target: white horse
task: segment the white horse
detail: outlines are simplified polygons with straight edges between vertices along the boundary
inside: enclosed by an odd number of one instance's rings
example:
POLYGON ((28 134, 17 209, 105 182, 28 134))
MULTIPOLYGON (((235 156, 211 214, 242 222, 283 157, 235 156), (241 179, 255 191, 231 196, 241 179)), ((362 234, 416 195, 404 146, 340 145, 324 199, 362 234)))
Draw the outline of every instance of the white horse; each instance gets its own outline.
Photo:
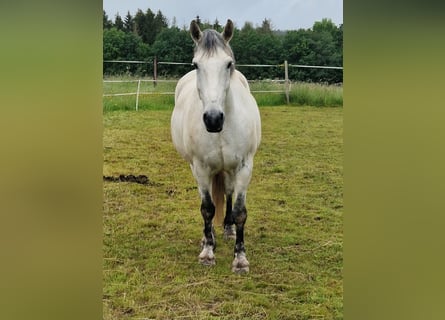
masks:
POLYGON ((202 242, 202 251, 199 256, 199 261, 205 265, 215 265, 214 251, 216 244, 212 220, 215 216, 215 224, 221 224, 225 193, 226 201, 226 214, 224 220, 224 238, 236 238, 232 271, 238 273, 249 272, 249 263, 246 257, 244 243, 244 227, 247 216, 247 211, 245 205, 247 189, 251 179, 253 166, 253 159, 261 140, 261 121, 256 101, 251 94, 247 80, 235 67, 234 55, 229 45, 234 29, 233 22, 229 19, 222 33, 211 30, 201 31, 197 23, 192 21, 190 27, 191 36, 195 44, 193 63, 195 68, 180 79, 175 90, 175 105, 171 119, 171 133, 174 146, 184 159, 189 162, 193 174, 198 184, 202 201, 201 212, 204 222, 204 236, 202 242), (236 201, 232 207, 232 196, 236 201))

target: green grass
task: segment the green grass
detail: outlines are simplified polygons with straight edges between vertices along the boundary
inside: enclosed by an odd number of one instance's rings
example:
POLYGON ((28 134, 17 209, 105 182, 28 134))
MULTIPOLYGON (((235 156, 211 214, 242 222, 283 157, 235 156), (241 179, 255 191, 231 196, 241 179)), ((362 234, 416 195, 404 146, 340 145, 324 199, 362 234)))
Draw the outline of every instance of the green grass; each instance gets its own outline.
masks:
POLYGON ((308 105, 321 107, 323 106, 334 107, 343 106, 343 87, 336 85, 326 85, 314 83, 302 83, 294 83, 291 85, 290 96, 290 100, 292 104, 297 105, 308 105))
MULTIPOLYGON (((343 105, 343 87, 336 85, 327 85, 311 83, 296 82, 291 84, 290 91, 290 105, 296 105, 301 106, 308 105, 322 107, 335 107, 343 105)), ((158 82, 155 88, 152 82, 141 82, 140 92, 150 94, 142 94, 139 98, 138 109, 145 110, 157 110, 165 108, 171 108, 174 104, 174 98, 173 94, 159 94, 162 92, 174 92, 176 84, 175 82, 158 82)), ((251 91, 283 91, 280 93, 269 93, 253 92, 259 106, 278 106, 286 103, 285 89, 284 84, 270 81, 258 81, 250 83, 251 91)), ((104 97, 103 102, 103 107, 104 111, 120 110, 135 110, 136 102, 136 95, 130 96, 122 96, 104 97)), ((137 91, 137 82, 132 78, 125 78, 133 82, 119 83, 111 83, 105 82, 103 88, 104 94, 127 93, 137 91)), ((110 80, 119 80, 113 78, 110 80)))
POLYGON ((147 175, 152 183, 146 185, 124 182, 104 182, 104 232, 103 305, 104 319, 343 319, 342 258, 342 190, 343 186, 342 171, 342 108, 288 107, 261 107, 263 139, 255 159, 254 173, 247 197, 248 218, 245 231, 245 241, 251 273, 241 276, 232 274, 233 243, 222 240, 222 230, 217 230, 216 267, 205 267, 198 263, 203 224, 199 209, 200 201, 196 185, 188 165, 175 151, 170 140, 169 123, 171 110, 104 112, 104 175, 117 176, 121 174, 147 175))

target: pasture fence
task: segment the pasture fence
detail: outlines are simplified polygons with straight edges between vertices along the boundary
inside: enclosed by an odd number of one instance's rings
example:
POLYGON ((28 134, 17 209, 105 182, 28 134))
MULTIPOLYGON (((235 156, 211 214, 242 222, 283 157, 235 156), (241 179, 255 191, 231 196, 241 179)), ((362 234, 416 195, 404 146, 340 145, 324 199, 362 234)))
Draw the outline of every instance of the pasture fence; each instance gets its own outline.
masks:
MULTIPOLYGON (((155 88, 158 83, 175 83, 180 79, 159 79, 157 73, 158 65, 173 65, 180 66, 178 65, 191 66, 191 63, 157 61, 155 57, 153 61, 153 75, 152 79, 146 79, 114 80, 116 79, 110 80, 104 79, 103 83, 135 83, 135 92, 104 93, 102 97, 125 96, 136 96, 135 109, 138 110, 139 102, 139 97, 145 95, 174 95, 174 91, 141 91, 141 83, 151 82, 155 88)), ((270 93, 274 94, 281 93, 285 94, 287 104, 291 103, 289 95, 291 88, 292 81, 289 78, 289 68, 303 68, 326 69, 332 69, 343 70, 343 67, 333 66, 322 66, 310 65, 290 64, 287 60, 282 64, 237 64, 238 67, 243 67, 266 68, 276 67, 284 69, 284 79, 274 79, 266 80, 267 82, 284 84, 283 89, 279 90, 251 90, 252 93, 270 93)), ((138 61, 116 60, 104 60, 104 62, 109 63, 143 64, 150 64, 152 61, 138 61)), ((247 80, 251 83, 258 82, 258 80, 247 80)))

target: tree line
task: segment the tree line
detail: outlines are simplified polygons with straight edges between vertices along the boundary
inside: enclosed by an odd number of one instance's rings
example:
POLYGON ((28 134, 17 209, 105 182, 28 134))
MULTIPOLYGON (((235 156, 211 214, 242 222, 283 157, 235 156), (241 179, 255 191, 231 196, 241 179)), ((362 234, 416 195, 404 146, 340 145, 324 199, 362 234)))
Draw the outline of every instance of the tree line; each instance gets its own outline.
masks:
MULTIPOLYGON (((107 75, 124 74, 133 74, 141 76, 153 74, 153 60, 172 62, 191 62, 193 55, 193 42, 189 36, 188 26, 177 27, 175 17, 170 24, 161 11, 154 13, 150 8, 144 12, 139 9, 133 17, 129 11, 123 19, 118 13, 113 22, 103 10, 103 61, 116 60, 147 61, 147 64, 128 64, 104 62, 103 72, 107 75)), ((336 26, 330 19, 315 22, 312 28, 282 31, 274 29, 269 19, 263 19, 261 26, 255 26, 250 22, 246 22, 241 29, 236 28, 230 44, 234 52, 237 64, 260 64, 281 65, 285 59, 292 64, 328 66, 343 66, 343 25, 336 26)), ((342 69, 289 68, 289 78, 293 80, 314 82, 341 83, 343 78, 342 69)), ((253 68, 239 66, 238 69, 244 73, 248 79, 271 79, 284 77, 283 67, 253 68)), ((191 66, 185 65, 180 66, 164 65, 158 65, 158 75, 168 77, 178 77, 191 70, 191 66)), ((217 20, 213 23, 202 21, 197 17, 198 22, 202 30, 209 27, 222 32, 224 25, 217 20)))

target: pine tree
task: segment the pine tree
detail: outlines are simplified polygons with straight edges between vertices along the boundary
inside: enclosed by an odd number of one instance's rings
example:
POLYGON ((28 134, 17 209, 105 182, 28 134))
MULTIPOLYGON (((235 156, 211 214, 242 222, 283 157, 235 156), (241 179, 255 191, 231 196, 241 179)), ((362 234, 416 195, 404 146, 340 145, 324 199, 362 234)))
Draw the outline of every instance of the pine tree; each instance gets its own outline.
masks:
POLYGON ((128 10, 126 17, 125 15, 124 24, 124 31, 128 33, 133 32, 136 30, 134 29, 135 25, 134 20, 129 11, 128 10))
POLYGON ((144 43, 151 45, 154 41, 156 36, 156 32, 155 28, 154 23, 155 14, 150 10, 152 9, 147 9, 145 15, 139 8, 134 19, 137 33, 142 39, 144 43))
POLYGON ((248 21, 247 20, 241 30, 241 31, 245 33, 250 32, 254 30, 253 23, 248 21))
POLYGON ((109 20, 108 16, 105 11, 104 9, 103 12, 103 28, 104 30, 109 29, 113 26, 113 24, 111 20, 109 20))
POLYGON ((259 29, 260 32, 265 33, 271 33, 272 31, 272 24, 270 19, 265 18, 262 23, 262 25, 259 29))
POLYGON ((145 28, 143 36, 142 34, 142 38, 146 44, 152 45, 155 39, 156 35, 156 30, 154 21, 155 17, 155 15, 152 10, 148 8, 145 14, 145 28))
POLYGON ((122 19, 120 15, 118 14, 120 13, 117 13, 115 19, 114 26, 119 30, 124 31, 124 24, 122 19))
POLYGON ((175 16, 174 16, 172 20, 171 27, 173 28, 177 28, 177 20, 175 16))
POLYGON ((213 29, 217 30, 218 31, 222 31, 222 26, 220 24, 218 19, 216 18, 213 25, 213 29))
MULTIPOLYGON (((159 34, 163 29, 168 27, 168 21, 166 17, 164 16, 160 10, 159 9, 153 21, 154 33, 155 33, 154 38, 159 34)), ((153 43, 154 41, 154 39, 153 38, 153 43)))
POLYGON ((138 9, 134 18, 134 30, 137 35, 141 37, 141 39, 145 42, 143 37, 142 34, 144 33, 145 25, 145 14, 141 11, 143 10, 138 9))

